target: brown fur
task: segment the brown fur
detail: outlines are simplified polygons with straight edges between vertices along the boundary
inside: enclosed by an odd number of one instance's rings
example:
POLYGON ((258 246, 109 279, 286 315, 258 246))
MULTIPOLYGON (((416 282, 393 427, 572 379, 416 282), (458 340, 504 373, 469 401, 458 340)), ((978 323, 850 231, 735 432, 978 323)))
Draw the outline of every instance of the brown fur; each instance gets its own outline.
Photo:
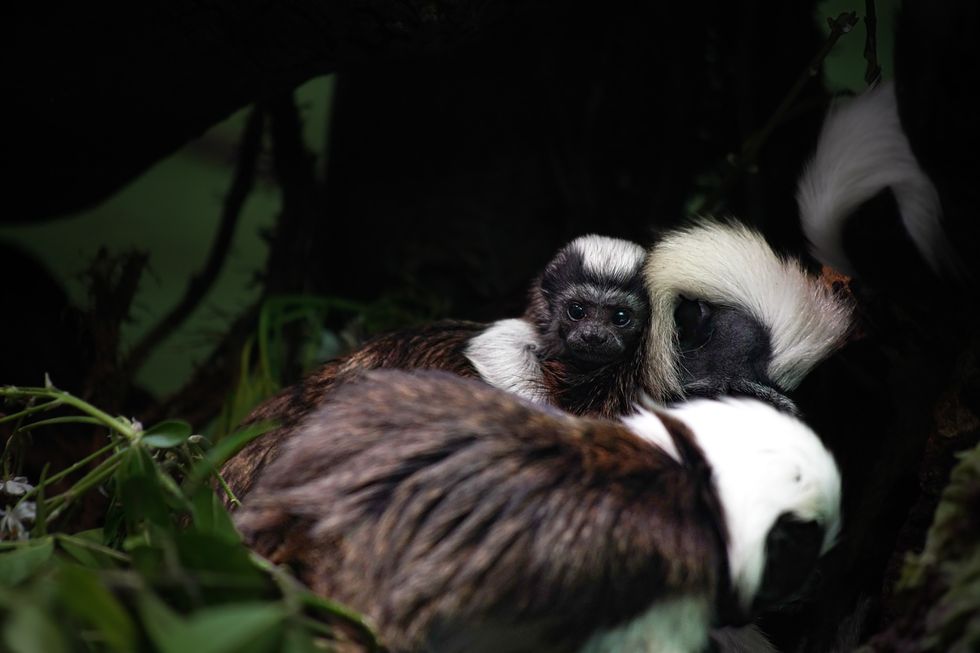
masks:
POLYGON ((460 650, 473 650, 467 638, 514 636, 497 651, 570 651, 597 629, 627 620, 663 598, 682 593, 714 596, 720 578, 726 576, 719 504, 710 483, 710 471, 685 426, 664 418, 686 462, 682 465, 617 422, 578 418, 531 404, 496 389, 443 373, 368 372, 366 378, 337 388, 269 466, 236 519, 248 545, 275 562, 289 564, 316 592, 342 601, 371 616, 392 651, 415 651, 428 644, 452 642, 460 650))
MULTIPOLYGON (((250 491, 256 477, 266 465, 279 456, 283 444, 299 422, 322 403, 335 385, 352 378, 361 372, 374 369, 440 369, 468 378, 480 378, 464 352, 469 340, 486 328, 485 324, 460 321, 443 321, 423 326, 405 329, 377 337, 344 358, 327 363, 300 382, 284 390, 257 407, 245 420, 245 424, 266 420, 275 421, 279 426, 252 442, 227 462, 222 470, 223 477, 239 499, 244 499, 250 491)), ((612 418, 629 412, 637 402, 643 387, 645 335, 629 358, 592 370, 580 370, 573 364, 552 359, 541 361, 545 391, 560 408, 576 415, 612 418)))
POLYGON ((623 360, 617 361, 593 370, 580 370, 573 364, 554 359, 542 360, 541 364, 546 390, 557 406, 575 415, 600 417, 610 419, 630 413, 639 402, 644 391, 645 376, 648 372, 646 364, 646 334, 644 333, 631 355, 623 360))
POLYGON ((243 423, 247 424, 270 420, 277 424, 276 428, 251 442, 225 464, 221 471, 226 482, 240 500, 250 492, 257 476, 265 466, 278 457, 282 447, 299 422, 323 402, 334 385, 350 379, 366 370, 385 368, 414 368, 447 370, 461 376, 477 378, 477 374, 463 352, 469 340, 487 326, 476 322, 442 321, 378 336, 343 358, 326 363, 300 382, 283 390, 254 409, 243 423))

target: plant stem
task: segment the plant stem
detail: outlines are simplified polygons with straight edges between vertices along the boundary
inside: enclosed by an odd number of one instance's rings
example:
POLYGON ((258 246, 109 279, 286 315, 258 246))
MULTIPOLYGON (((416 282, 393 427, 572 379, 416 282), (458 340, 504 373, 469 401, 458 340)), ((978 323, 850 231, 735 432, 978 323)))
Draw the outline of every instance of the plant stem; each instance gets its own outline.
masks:
POLYGON ((114 441, 111 443, 71 465, 63 470, 45 479, 45 481, 23 495, 20 500, 29 498, 37 494, 42 488, 59 480, 83 467, 93 460, 106 453, 117 445, 114 441))
POLYGON ((380 644, 372 627, 361 614, 348 608, 341 604, 314 594, 304 588, 302 598, 305 605, 328 613, 342 619, 356 628, 367 640, 371 651, 376 651, 380 649, 380 644))
POLYGON ((139 433, 122 419, 113 417, 88 403, 75 397, 69 393, 58 389, 38 388, 22 388, 9 386, 0 388, 0 396, 15 397, 44 397, 59 401, 93 417, 133 442, 139 440, 139 433))
POLYGON ((78 416, 67 416, 63 417, 57 417, 30 423, 17 429, 22 432, 32 430, 39 427, 51 425, 76 423, 85 424, 103 425, 102 421, 94 417, 78 416))
POLYGON ((214 474, 218 481, 222 489, 233 506, 239 507, 242 505, 240 501, 234 493, 221 474, 215 470, 214 474))
POLYGON ((308 629, 320 635, 333 639, 336 635, 332 629, 328 625, 313 618, 300 615, 295 617, 296 622, 308 629))
POLYGON ((48 518, 49 522, 56 518, 66 506, 89 490, 98 485, 115 472, 123 455, 127 454, 128 448, 118 451, 104 461, 94 470, 81 479, 64 493, 51 498, 46 501, 51 512, 48 518))
POLYGON ((56 541, 65 542, 103 554, 116 560, 127 564, 131 561, 130 556, 116 550, 79 537, 60 533, 54 535, 56 541))
MULTIPOLYGON (((46 403, 32 406, 30 406, 16 413, 0 417, 0 424, 16 420, 23 417, 39 412, 49 410, 61 405, 61 401, 57 400, 54 400, 46 403)), ((0 389, 0 393, 5 395, 2 390, 9 390, 9 388, 0 389)))
POLYGON ((828 19, 830 33, 823 45, 814 56, 761 129, 750 135, 743 144, 739 153, 733 156, 729 172, 715 190, 711 193, 693 210, 694 214, 710 214, 717 210, 722 201, 745 169, 755 163, 760 151, 776 126, 780 124, 808 81, 818 73, 823 62, 841 37, 851 31, 858 20, 855 12, 844 12, 835 19, 828 19))

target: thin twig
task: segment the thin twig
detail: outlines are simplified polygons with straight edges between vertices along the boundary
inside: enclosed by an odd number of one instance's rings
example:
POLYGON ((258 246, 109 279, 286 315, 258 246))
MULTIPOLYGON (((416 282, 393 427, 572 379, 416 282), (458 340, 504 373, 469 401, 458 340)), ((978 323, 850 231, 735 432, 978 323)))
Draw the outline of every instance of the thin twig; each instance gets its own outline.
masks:
MULTIPOLYGON (((309 268, 313 259, 312 247, 322 214, 315 168, 315 158, 307 148, 303 135, 302 122, 293 93, 285 93, 271 99, 268 105, 273 166, 281 192, 281 210, 270 246, 266 269, 264 297, 282 293, 303 292, 307 290, 309 268)), ((294 378, 300 375, 298 326, 290 326, 283 340, 282 371, 286 378, 294 378)))
POLYGON ((112 450, 118 444, 114 442, 110 443, 87 456, 61 471, 45 479, 45 482, 39 482, 38 486, 27 492, 21 497, 21 501, 31 498, 36 495, 40 496, 41 491, 46 486, 54 483, 88 465, 89 463, 112 450))
POLYGON ((823 45, 810 61, 804 71, 797 79, 763 127, 751 135, 744 143, 739 153, 732 157, 731 165, 725 177, 712 193, 695 208, 694 213, 711 213, 717 210, 723 198, 727 196, 734 184, 742 175, 744 171, 754 165, 762 148, 777 125, 781 123, 810 79, 819 73, 821 65, 841 37, 851 31, 858 20, 855 12, 841 13, 836 19, 828 19, 830 33, 823 45))
POLYGON ((22 426, 18 429, 21 433, 41 427, 62 424, 83 424, 103 425, 102 421, 94 417, 74 416, 66 416, 47 419, 34 422, 22 426))
POLYGON ((45 507, 51 511, 47 519, 49 524, 61 515, 64 509, 74 501, 85 495, 88 491, 104 482, 114 473, 121 463, 121 459, 130 449, 125 449, 116 452, 106 459, 69 489, 63 493, 45 500, 45 507))
MULTIPOLYGON (((43 412, 57 407, 63 404, 58 400, 53 400, 44 404, 32 405, 16 413, 0 417, 0 424, 17 420, 37 412, 43 412)), ((22 430, 20 426, 16 430, 22 430)))
POLYGON ((108 427, 116 431, 132 442, 139 438, 138 430, 122 418, 115 418, 85 401, 77 398, 67 392, 52 388, 23 388, 10 386, 0 388, 0 396, 13 397, 42 397, 59 400, 66 405, 73 407, 97 419, 108 427))
POLYGON ((286 93, 271 99, 267 106, 269 118, 273 167, 281 191, 282 209, 278 219, 268 258, 265 291, 266 296, 303 291, 304 274, 311 257, 311 236, 315 231, 318 217, 317 186, 313 155, 309 152, 303 139, 302 122, 292 93, 286 93))
POLYGON ((876 35, 877 21, 875 0, 866 0, 866 13, 865 17, 866 35, 864 54, 867 64, 865 75, 865 81, 869 86, 875 84, 880 80, 882 71, 877 58, 877 40, 876 35))
POLYGON ((181 415, 192 423, 206 423, 219 413, 222 405, 226 401, 231 382, 238 374, 241 349, 254 330, 259 310, 258 305, 251 305, 234 320, 223 337, 205 361, 197 367, 191 379, 178 391, 164 402, 148 410, 143 416, 147 423, 153 423, 172 415, 181 415))
MULTIPOLYGON (((363 615, 338 602, 313 594, 286 570, 251 551, 250 558, 255 566, 270 576, 277 585, 288 607, 296 616, 300 616, 300 611, 304 606, 340 619, 355 629, 364 639, 369 651, 379 651, 381 646, 373 627, 363 615)), ((325 632, 328 636, 332 632, 325 632)))
POLYGON ((81 537, 60 533, 54 535, 55 540, 63 546, 66 543, 101 554, 123 563, 128 563, 132 560, 129 555, 81 537))
POLYGON ((242 505, 240 500, 229 485, 223 476, 219 471, 215 471, 214 475, 226 495, 230 504, 235 507, 239 507, 242 505))
POLYGON ((130 378, 138 371, 152 351, 192 313, 216 281, 229 251, 232 239, 245 202, 254 184, 258 157, 261 147, 264 120, 262 112, 256 108, 249 115, 242 137, 237 165, 230 188, 224 203, 220 224, 204 268, 190 279, 184 295, 178 304, 151 329, 141 341, 134 346, 123 367, 124 374, 130 378))

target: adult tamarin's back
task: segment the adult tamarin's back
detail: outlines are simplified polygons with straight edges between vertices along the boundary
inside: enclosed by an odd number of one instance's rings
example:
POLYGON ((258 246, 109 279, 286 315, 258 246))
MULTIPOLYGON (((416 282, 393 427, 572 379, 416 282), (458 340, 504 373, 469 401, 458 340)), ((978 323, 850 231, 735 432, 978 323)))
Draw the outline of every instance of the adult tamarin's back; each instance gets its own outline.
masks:
POLYGON ((464 377, 479 378, 478 374, 463 352, 469 341, 487 327, 483 324, 463 321, 443 321, 378 336, 343 358, 327 362, 298 383, 284 389, 255 408, 242 423, 246 425, 269 420, 277 425, 251 442, 227 462, 220 472, 237 498, 244 498, 250 491, 259 472, 280 455, 281 447, 300 421, 320 405, 337 384, 350 380, 366 370, 385 368, 418 369, 442 369, 464 377))

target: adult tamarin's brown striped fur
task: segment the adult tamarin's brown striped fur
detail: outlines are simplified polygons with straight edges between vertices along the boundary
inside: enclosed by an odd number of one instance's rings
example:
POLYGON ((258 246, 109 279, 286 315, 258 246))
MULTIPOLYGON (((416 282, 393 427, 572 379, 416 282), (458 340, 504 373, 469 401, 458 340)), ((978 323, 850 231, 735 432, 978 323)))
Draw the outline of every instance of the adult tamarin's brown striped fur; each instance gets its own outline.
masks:
POLYGON ((817 437, 796 418, 752 399, 698 400, 656 413, 643 411, 620 422, 574 417, 473 381, 438 372, 410 372, 374 371, 335 390, 286 445, 282 455, 266 469, 235 521, 247 544, 276 564, 287 564, 316 592, 339 600, 370 616, 392 652, 700 651, 713 621, 746 618, 764 601, 776 601, 799 586, 837 532, 840 486, 836 465, 817 437))

